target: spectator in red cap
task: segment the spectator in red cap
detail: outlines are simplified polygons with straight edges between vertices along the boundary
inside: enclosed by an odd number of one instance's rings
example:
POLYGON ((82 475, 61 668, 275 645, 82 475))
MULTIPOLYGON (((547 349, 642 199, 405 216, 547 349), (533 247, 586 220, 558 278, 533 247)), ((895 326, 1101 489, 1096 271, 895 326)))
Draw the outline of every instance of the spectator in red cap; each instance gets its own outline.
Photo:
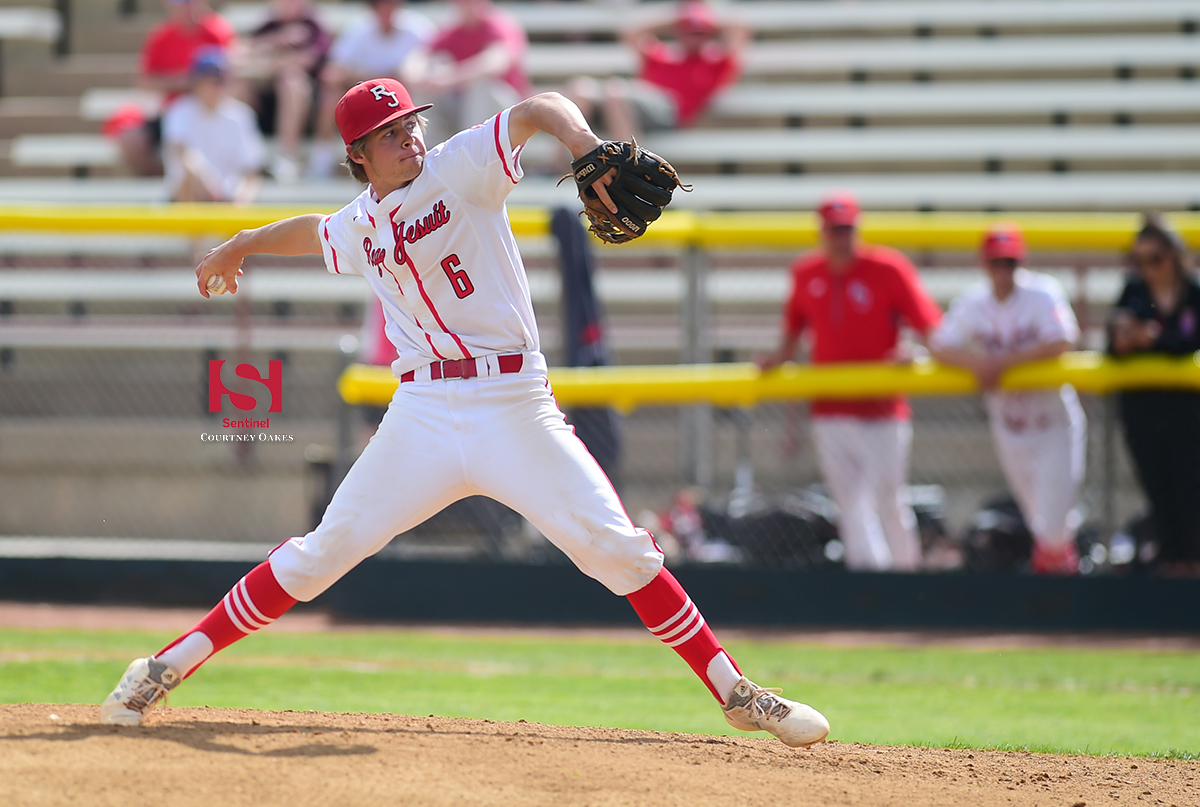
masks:
POLYGON ((637 79, 610 78, 602 83, 591 77, 578 77, 570 81, 566 92, 593 122, 603 121, 610 137, 619 140, 627 140, 645 131, 670 129, 690 126, 702 115, 717 92, 737 79, 741 71, 743 54, 750 39, 750 29, 740 22, 720 22, 709 5, 701 0, 683 0, 668 16, 656 18, 621 33, 621 40, 638 54, 641 64, 637 79), (668 43, 663 37, 673 37, 674 43, 668 43))
MULTIPOLYGON (((924 337, 939 323, 941 311, 922 286, 914 266, 899 251, 858 241, 859 206, 852 195, 840 192, 825 199, 818 208, 821 247, 799 258, 792 266, 792 293, 784 309, 782 346, 757 361, 764 371, 794 358, 805 331, 811 334, 810 361, 815 364, 896 360, 902 321, 924 337)), ((906 483, 912 434, 910 407, 901 395, 868 399, 815 399, 811 404, 812 430, 818 461, 831 494, 840 511, 839 529, 848 569, 866 571, 916 571, 922 561, 915 517, 907 498, 906 483)))
POLYGON ((1048 390, 1002 392, 997 388, 1006 369, 1027 362, 1058 357, 1079 341, 1079 327, 1061 284, 1051 276, 1021 268, 1027 251, 1021 231, 1013 224, 998 224, 984 234, 979 256, 988 278, 957 297, 929 342, 933 356, 943 363, 970 369, 985 392, 992 433, 1001 465, 1015 500, 1034 539, 1031 562, 1035 574, 1074 574, 1079 569, 1075 535, 1079 522, 1077 506, 1085 470, 1086 420, 1074 389, 1068 385, 1048 390))

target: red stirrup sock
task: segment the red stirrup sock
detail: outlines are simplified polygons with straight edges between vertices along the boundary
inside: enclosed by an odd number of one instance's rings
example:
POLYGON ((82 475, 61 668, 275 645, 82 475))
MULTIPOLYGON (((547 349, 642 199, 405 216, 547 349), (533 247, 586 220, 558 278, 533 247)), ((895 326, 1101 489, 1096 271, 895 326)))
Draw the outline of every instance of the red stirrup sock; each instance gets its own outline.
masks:
POLYGON ((268 562, 263 562, 245 575, 199 623, 157 653, 155 657, 185 672, 185 677, 191 674, 208 657, 238 640, 270 624, 281 616, 298 601, 282 589, 275 577, 268 562))
POLYGON ((642 621, 654 635, 677 652, 689 665, 722 705, 726 702, 731 691, 741 676, 740 670, 720 645, 698 610, 676 579, 666 568, 662 568, 657 576, 645 587, 628 595, 627 598, 642 621))

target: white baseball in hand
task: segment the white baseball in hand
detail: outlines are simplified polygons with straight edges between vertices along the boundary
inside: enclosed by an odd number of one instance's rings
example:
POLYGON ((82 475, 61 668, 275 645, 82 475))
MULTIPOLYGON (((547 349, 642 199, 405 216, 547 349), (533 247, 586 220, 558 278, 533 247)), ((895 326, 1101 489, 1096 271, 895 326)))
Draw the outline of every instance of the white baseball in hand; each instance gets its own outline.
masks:
POLYGON ((207 291, 211 294, 218 295, 226 293, 227 287, 223 277, 219 275, 211 275, 207 281, 206 286, 207 291))

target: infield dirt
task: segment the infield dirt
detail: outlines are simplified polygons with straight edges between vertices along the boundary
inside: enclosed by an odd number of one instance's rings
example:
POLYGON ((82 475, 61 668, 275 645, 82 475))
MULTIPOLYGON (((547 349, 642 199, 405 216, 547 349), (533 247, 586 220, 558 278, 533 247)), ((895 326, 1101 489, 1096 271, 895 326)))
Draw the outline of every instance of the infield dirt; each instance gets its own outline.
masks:
POLYGON ((16 807, 58 805, 159 805, 173 807, 264 805, 562 805, 682 805, 689 807, 756 805, 817 805, 1033 807, 1097 807, 1101 805, 1168 805, 1192 807, 1200 803, 1200 762, 1137 758, 1097 758, 1026 753, 885 747, 829 742, 806 751, 788 749, 772 739, 721 737, 408 716, 165 707, 139 728, 100 726, 95 705, 0 704, 0 804, 16 807))

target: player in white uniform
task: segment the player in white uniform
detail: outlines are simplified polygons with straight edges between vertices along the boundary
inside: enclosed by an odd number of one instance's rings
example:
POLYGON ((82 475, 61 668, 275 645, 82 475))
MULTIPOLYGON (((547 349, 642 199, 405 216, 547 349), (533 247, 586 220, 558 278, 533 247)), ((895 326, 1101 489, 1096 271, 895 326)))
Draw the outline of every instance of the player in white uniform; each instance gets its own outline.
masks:
POLYGON ((663 555, 650 534, 632 524, 610 482, 567 424, 549 388, 523 264, 507 218, 505 198, 522 176, 518 153, 536 131, 551 133, 577 158, 600 144, 575 106, 555 92, 532 97, 426 151, 419 111, 402 84, 392 79, 374 79, 352 88, 337 105, 336 120, 354 174, 370 184, 359 197, 335 214, 300 216, 241 233, 208 254, 196 271, 202 295, 215 274, 234 290, 244 256, 261 252, 288 255, 323 253, 330 272, 361 275, 383 302, 387 333, 399 352, 393 369, 400 383, 379 428, 335 494, 317 529, 284 542, 241 580, 199 624, 152 657, 135 660, 100 710, 103 722, 136 725, 163 696, 215 652, 276 619, 298 600, 310 601, 360 561, 454 501, 475 494, 491 496, 523 514, 586 573, 628 600, 651 632, 683 657, 722 705, 727 721, 740 730, 768 730, 790 746, 807 746, 825 739, 829 724, 818 712, 755 685, 741 674, 674 577, 662 566, 663 555))
POLYGON ((1074 574, 1079 567, 1074 533, 1078 525, 1077 507, 1084 473, 1087 423, 1075 391, 1069 384, 1053 390, 1000 392, 995 389, 1004 371, 1018 364, 1059 356, 1079 340, 1079 326, 1061 285, 1054 278, 1019 267, 1026 255, 1023 234, 1013 225, 997 225, 985 235, 980 254, 990 280, 967 290, 955 300, 930 341, 931 352, 938 361, 971 369, 984 390, 996 449, 1012 493, 1034 537, 1032 564, 1035 573, 1074 574))

